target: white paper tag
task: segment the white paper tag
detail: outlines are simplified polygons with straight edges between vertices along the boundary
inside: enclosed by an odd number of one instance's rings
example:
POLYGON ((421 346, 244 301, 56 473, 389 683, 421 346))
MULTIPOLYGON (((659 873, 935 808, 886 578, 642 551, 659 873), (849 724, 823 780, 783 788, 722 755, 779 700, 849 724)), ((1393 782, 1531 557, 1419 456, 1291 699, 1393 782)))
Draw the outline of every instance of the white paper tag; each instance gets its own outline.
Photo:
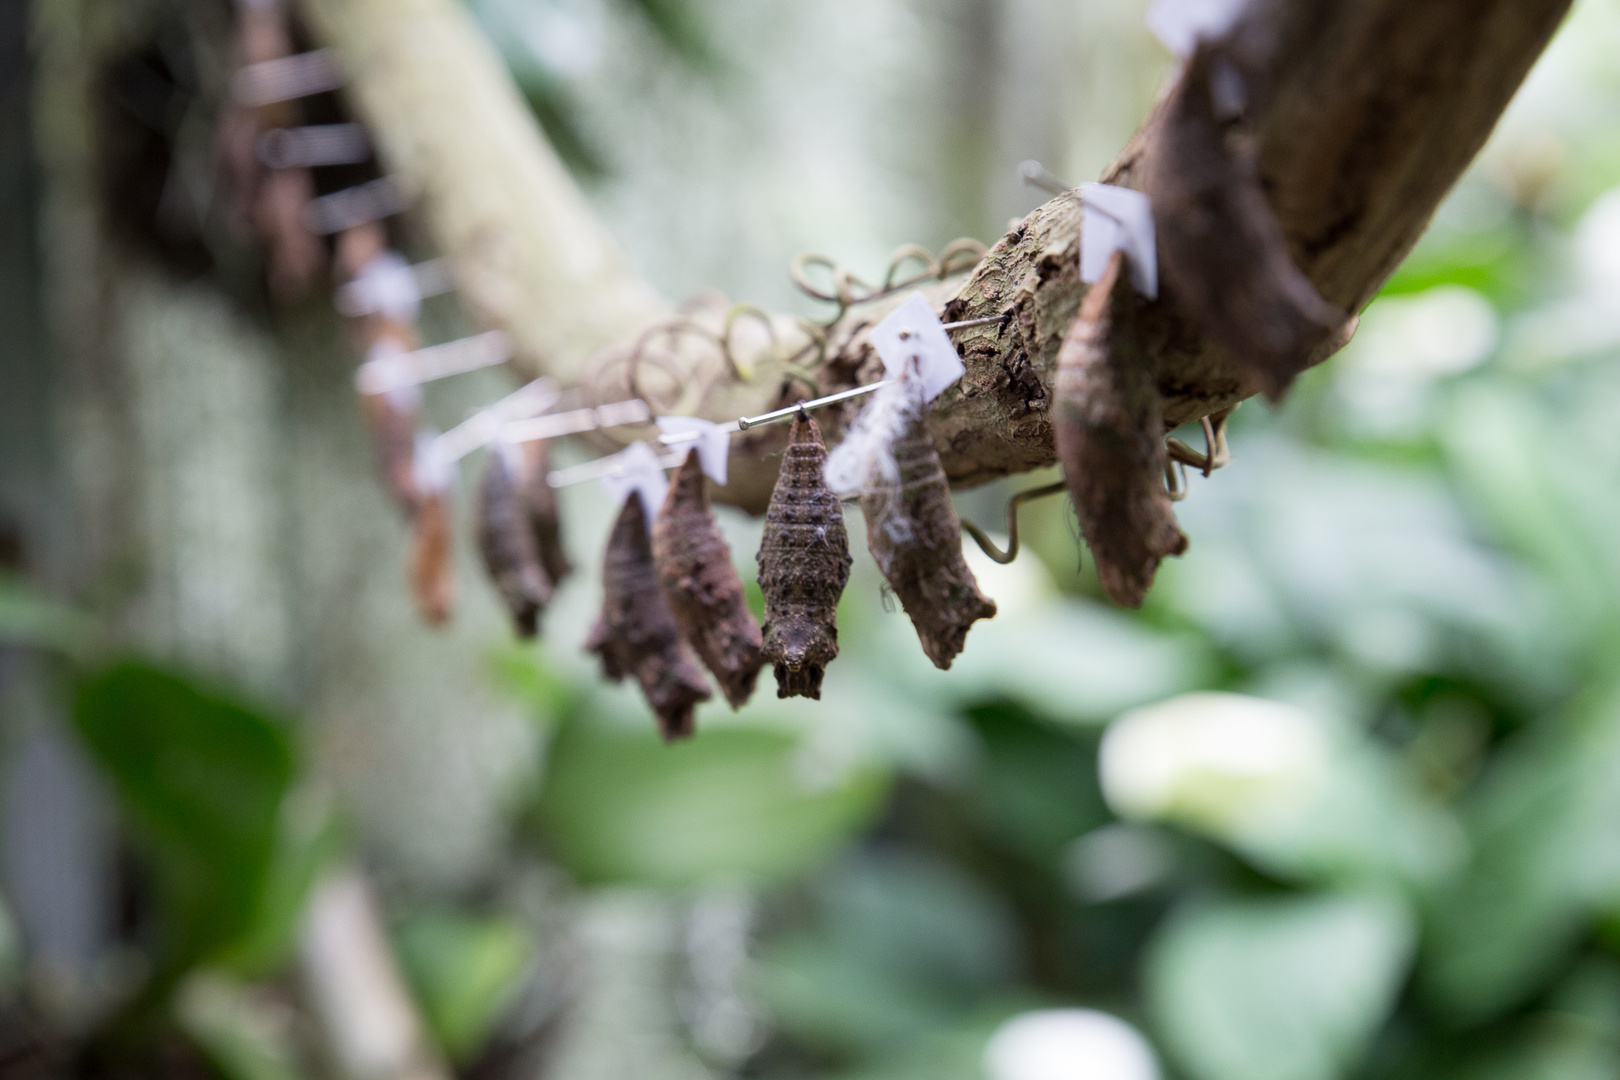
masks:
POLYGON ((1155 234, 1151 203, 1147 195, 1129 188, 1088 182, 1081 185, 1082 208, 1081 279, 1092 284, 1101 278, 1113 252, 1124 251, 1132 283, 1138 293, 1150 300, 1157 297, 1157 274, 1155 234))
POLYGON ((704 473, 718 485, 724 486, 727 482, 731 432, 735 430, 735 425, 722 425, 696 417, 676 416, 663 416, 655 419, 667 445, 678 446, 683 452, 695 444, 704 473))
POLYGON ((1148 11, 1145 21, 1149 29, 1176 57, 1185 58, 1192 53, 1200 41, 1224 37, 1234 26, 1249 0, 1157 0, 1148 11))
POLYGON ((964 374, 965 367, 942 324, 921 293, 914 293, 871 330, 871 340, 883 362, 888 378, 898 378, 906 375, 912 360, 916 360, 916 374, 922 381, 925 401, 931 401, 964 374))
POLYGON ((649 528, 656 519, 665 498, 668 485, 658 456, 646 442, 638 441, 631 444, 613 457, 614 467, 600 477, 601 484, 616 505, 621 505, 632 491, 640 496, 649 528))
POLYGON ((422 295, 416 276, 408 262, 396 251, 388 249, 370 259, 345 289, 345 298, 358 313, 376 313, 402 321, 415 321, 419 314, 422 295))
POLYGON ((438 433, 430 428, 422 428, 416 433, 413 460, 413 476, 416 484, 421 490, 441 493, 449 490, 455 475, 454 465, 439 454, 437 445, 438 433))

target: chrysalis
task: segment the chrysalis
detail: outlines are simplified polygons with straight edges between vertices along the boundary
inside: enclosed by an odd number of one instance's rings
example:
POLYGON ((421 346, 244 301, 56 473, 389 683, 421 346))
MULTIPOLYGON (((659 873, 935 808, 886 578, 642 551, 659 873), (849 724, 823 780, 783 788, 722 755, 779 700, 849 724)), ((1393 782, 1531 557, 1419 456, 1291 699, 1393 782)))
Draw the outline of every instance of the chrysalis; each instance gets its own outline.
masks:
POLYGON ((1218 42, 1198 46, 1165 109, 1163 127, 1146 170, 1146 186, 1153 205, 1161 268, 1176 302, 1243 366, 1274 401, 1313 359, 1313 354, 1345 320, 1345 315, 1322 298, 1311 281, 1293 261, 1286 238, 1266 196, 1255 136, 1230 123, 1232 110, 1242 110, 1246 77, 1218 42))
POLYGON ((1187 540, 1178 527, 1163 482, 1165 465, 1164 430, 1161 399, 1132 330, 1134 322, 1129 309, 1136 297, 1124 273, 1123 253, 1115 252, 1104 274, 1089 290, 1059 350, 1052 417, 1056 446, 1083 534, 1095 560, 1102 586, 1116 603, 1139 607, 1163 557, 1184 552, 1187 540))
POLYGON ((914 625, 926 655, 939 669, 946 670, 962 649, 971 623, 996 614, 996 603, 982 595, 962 553, 960 524, 951 502, 946 477, 926 426, 925 403, 919 392, 911 392, 911 420, 892 448, 897 478, 891 480, 874 470, 859 500, 866 520, 868 548, 914 625))
POLYGON ((454 589, 451 538, 451 525, 447 487, 424 485, 417 500, 414 515, 414 532, 410 560, 410 579, 421 617, 430 624, 441 624, 449 619, 453 607, 454 589))
POLYGON ((711 511, 699 455, 694 448, 676 474, 653 529, 653 554, 659 577, 679 628, 717 679, 732 708, 740 707, 751 694, 764 660, 761 651, 761 630, 747 606, 743 586, 731 561, 731 555, 711 511))
POLYGON ((542 565, 526 504, 526 492, 519 477, 522 461, 515 447, 500 445, 492 447, 480 487, 477 535, 485 566, 512 617, 519 635, 526 638, 537 634, 539 617, 551 599, 553 586, 542 565))
POLYGON ((540 561, 548 579, 556 587, 573 571, 562 541, 555 491, 547 480, 550 469, 548 445, 546 440, 534 440, 521 444, 523 464, 521 486, 524 508, 540 561))
POLYGON ((767 514, 758 558, 759 580, 766 604, 762 654, 774 667, 779 697, 802 696, 819 700, 824 668, 838 655, 836 607, 850 575, 851 560, 841 502, 822 476, 827 454, 817 424, 802 411, 793 424, 767 514))
POLYGON ((379 471, 387 488, 402 511, 408 516, 414 514, 419 499, 415 462, 416 435, 421 394, 417 386, 406 386, 361 396, 361 405, 379 471))
POLYGON ((605 677, 616 682, 630 675, 636 678, 655 713, 664 739, 672 740, 692 735, 694 705, 712 696, 689 646, 683 641, 658 582, 641 496, 632 490, 615 523, 603 562, 603 611, 585 646, 600 657, 605 677))

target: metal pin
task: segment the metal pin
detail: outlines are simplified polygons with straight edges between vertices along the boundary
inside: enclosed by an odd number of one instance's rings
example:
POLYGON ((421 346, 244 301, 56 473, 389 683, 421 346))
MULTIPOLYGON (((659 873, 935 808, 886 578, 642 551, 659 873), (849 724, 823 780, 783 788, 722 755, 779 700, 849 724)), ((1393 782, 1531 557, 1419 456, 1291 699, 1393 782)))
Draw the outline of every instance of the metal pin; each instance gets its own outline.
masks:
POLYGON ((345 80, 334 53, 325 48, 243 66, 232 78, 231 94, 237 102, 247 107, 258 107, 334 90, 342 86, 345 80))
POLYGON ((512 422, 505 425, 501 433, 501 439, 513 443, 534 441, 611 427, 644 423, 652 417, 646 402, 640 399, 629 400, 512 422))
POLYGON ((941 324, 941 328, 948 331, 956 329, 1001 322, 1008 318, 1008 312, 1003 314, 988 316, 973 319, 941 324))
POLYGON ((754 417, 739 418, 736 422, 738 431, 745 431, 755 427, 784 422, 793 418, 802 409, 813 409, 855 398, 878 390, 897 381, 893 379, 885 379, 813 400, 801 402, 754 417))
POLYGON ((269 130, 260 134, 255 147, 260 161, 269 168, 317 167, 361 163, 371 156, 371 147, 363 126, 355 123, 335 123, 269 130))
MULTIPOLYGON (((368 279, 363 271, 360 278, 346 283, 337 290, 334 304, 339 313, 347 317, 357 317, 388 309, 391 305, 397 306, 396 296, 403 294, 413 303, 423 298, 449 292, 453 287, 448 261, 443 258, 436 258, 399 269, 410 277, 402 282, 392 278, 382 285, 368 279)), ((393 275, 393 267, 386 272, 393 275)))
POLYGON ((405 200, 397 185, 390 178, 384 177, 312 199, 304 206, 304 224, 314 233, 328 235, 365 223, 400 213, 405 207, 405 200))
POLYGON ((1019 164, 1018 171, 1021 179, 1026 183, 1043 189, 1054 195, 1066 194, 1073 190, 1050 172, 1038 160, 1030 159, 1019 164))
POLYGON ((512 356, 511 339, 502 331, 489 331, 466 338, 409 352, 401 350, 376 356, 360 365, 356 372, 356 386, 361 394, 383 393, 502 363, 512 356))
POLYGON ((507 424, 544 413, 556 403, 560 395, 556 382, 549 378, 539 378, 479 411, 460 424, 435 438, 431 449, 438 459, 447 463, 458 461, 473 450, 487 445, 502 437, 507 424))
MULTIPOLYGON (((554 488, 566 487, 621 473, 624 467, 619 455, 615 454, 549 473, 547 477, 548 484, 554 488)), ((667 469, 678 467, 686 458, 686 451, 677 451, 660 456, 658 460, 660 467, 667 469)))

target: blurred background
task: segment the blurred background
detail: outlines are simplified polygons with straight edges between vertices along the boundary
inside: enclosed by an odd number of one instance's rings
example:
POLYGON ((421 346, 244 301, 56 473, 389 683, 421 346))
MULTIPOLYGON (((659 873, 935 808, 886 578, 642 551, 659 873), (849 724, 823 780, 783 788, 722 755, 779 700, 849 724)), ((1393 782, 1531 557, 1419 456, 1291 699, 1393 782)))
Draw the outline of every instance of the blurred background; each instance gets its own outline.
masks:
MULTIPOLYGON (((1620 66, 1620 2, 1580 0, 1486 149, 1340 356, 1305 376, 1280 409, 1250 401, 1233 416, 1233 466, 1193 483, 1178 511, 1192 548, 1166 565, 1140 613, 1103 602, 1064 499, 1025 508, 1025 553, 1008 567, 968 554, 999 615, 975 628, 951 672, 929 666, 862 549, 839 613, 842 647, 819 702, 774 699, 768 678, 747 708, 702 707, 695 740, 666 748, 634 689, 604 685, 581 645, 600 601, 598 570, 612 508, 592 484, 563 492, 565 535, 575 565, 536 644, 517 644, 466 543, 455 620, 442 630, 417 623, 401 569, 410 537, 376 478, 351 386, 354 360, 326 291, 289 305, 268 298, 260 254, 218 226, 207 93, 228 71, 229 5, 208 0, 36 0, 0 5, 0 1076, 205 1076, 241 1080, 408 1077, 831 1080, 1332 1080, 1339 1077, 1594 1080, 1620 1075, 1620 66)), ((774 309, 823 315, 789 283, 787 261, 814 249, 876 279, 896 245, 994 238, 1047 197, 1018 181, 1018 162, 1035 157, 1070 184, 1095 177, 1140 121, 1172 63, 1128 0, 469 0, 549 137, 641 272, 672 298, 710 288, 774 309)), ((429 386, 425 412, 443 428, 516 384, 492 370, 429 386)), ((994 527, 1010 494, 1055 478, 1041 473, 958 494, 962 516, 994 527)), ((737 564, 752 589, 760 521, 720 508, 737 564)), ((426 302, 423 335, 442 342, 472 329, 451 295, 426 302)))

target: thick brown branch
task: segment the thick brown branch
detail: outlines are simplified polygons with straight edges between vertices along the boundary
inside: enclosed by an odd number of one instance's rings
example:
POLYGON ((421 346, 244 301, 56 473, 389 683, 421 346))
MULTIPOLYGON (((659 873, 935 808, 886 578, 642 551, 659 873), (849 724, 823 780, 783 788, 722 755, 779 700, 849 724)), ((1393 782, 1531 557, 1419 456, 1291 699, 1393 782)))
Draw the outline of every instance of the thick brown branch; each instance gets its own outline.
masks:
MULTIPOLYGON (((1256 0, 1248 16, 1270 36, 1265 85, 1244 121, 1258 141, 1260 180, 1293 259, 1328 305, 1352 314, 1364 307, 1423 232, 1439 202, 1473 158, 1569 6, 1570 0, 1365 0, 1256 0)), ((341 51, 355 80, 355 97, 391 168, 419 198, 419 216, 458 268, 458 281, 480 319, 514 332, 523 368, 576 378, 592 350, 623 343, 666 311, 633 276, 593 221, 455 0, 302 0, 317 35, 341 51)), ((960 487, 1054 462, 1050 408, 1056 356, 1085 292, 1078 273, 1080 206, 1066 193, 1041 206, 1003 237, 969 279, 934 296, 952 318, 1004 315, 1003 321, 958 333, 968 374, 936 402, 929 424, 949 479, 960 487)), ((1135 330, 1170 427, 1228 407, 1262 389, 1249 368, 1234 362, 1167 289, 1141 316, 1135 330)), ((747 385, 715 384, 689 405, 714 418, 761 411, 797 393, 772 363, 762 362, 747 385)), ((831 389, 876 377, 879 366, 863 331, 881 313, 856 309, 831 335, 833 348, 820 380, 831 389)), ((1164 101, 1105 174, 1106 181, 1141 188, 1166 143, 1164 101)), ((774 479, 776 457, 744 452, 732 464, 733 483, 715 498, 763 510, 774 479)), ((744 451, 780 448, 781 428, 744 438, 744 451)), ((1348 327, 1313 353, 1312 363, 1344 343, 1348 327)))

